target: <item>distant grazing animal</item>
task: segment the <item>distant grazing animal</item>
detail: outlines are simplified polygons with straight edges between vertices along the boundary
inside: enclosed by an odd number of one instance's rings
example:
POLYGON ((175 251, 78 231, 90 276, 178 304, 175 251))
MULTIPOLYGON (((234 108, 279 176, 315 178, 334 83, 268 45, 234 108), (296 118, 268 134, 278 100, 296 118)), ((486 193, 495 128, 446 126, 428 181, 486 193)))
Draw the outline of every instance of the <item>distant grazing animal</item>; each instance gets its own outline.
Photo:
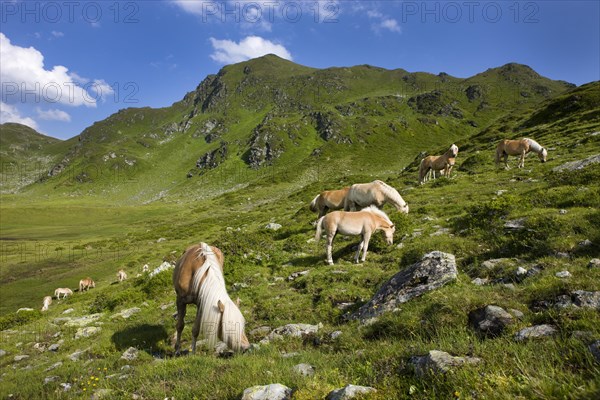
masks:
POLYGON ((314 198, 310 205, 310 210, 314 212, 319 211, 318 219, 325 215, 327 211, 334 210, 338 210, 344 208, 344 202, 350 187, 346 187, 338 190, 329 190, 323 191, 318 195, 314 198))
POLYGON ((79 281, 79 292, 81 292, 89 290, 91 288, 95 288, 95 282, 89 277, 86 278, 79 281))
POLYGON ((127 275, 125 271, 122 269, 118 271, 117 275, 119 282, 121 282, 127 279, 127 275))
POLYGON ((42 311, 47 311, 49 307, 52 302, 52 297, 50 296, 45 296, 43 299, 43 306, 41 310, 42 311))
POLYGON ((224 258, 222 252, 216 247, 210 246, 205 243, 200 243, 189 247, 177 262, 173 274, 173 282, 177 297, 177 332, 175 350, 178 355, 180 348, 180 340, 184 325, 187 304, 196 304, 197 308, 196 316, 192 331, 192 353, 195 353, 197 338, 200 331, 210 347, 215 345, 218 339, 226 343, 229 348, 237 351, 249 349, 250 344, 244 332, 245 326, 245 320, 239 308, 239 299, 234 303, 227 293, 223 273, 223 266, 224 258))
POLYGON ((546 162, 547 156, 547 150, 534 140, 527 138, 516 140, 503 140, 498 143, 496 150, 495 162, 497 167, 500 162, 501 158, 504 158, 505 169, 509 169, 508 162, 508 156, 521 156, 518 164, 518 168, 523 168, 525 156, 532 151, 538 154, 539 159, 542 163, 546 162))
POLYGON ((455 159, 458 153, 458 147, 453 143, 448 150, 442 156, 428 156, 421 160, 419 171, 419 183, 422 184, 431 178, 432 176, 434 180, 436 176, 435 171, 443 171, 443 175, 450 179, 451 171, 455 163, 455 159))
POLYGON ((380 208, 386 203, 390 203, 399 211, 406 213, 410 212, 407 204, 396 190, 379 179, 369 183, 357 184, 352 185, 349 190, 345 200, 344 207, 344 211, 353 211, 373 205, 380 208))
POLYGON ((371 206, 360 211, 355 212, 337 211, 328 214, 320 219, 317 223, 315 239, 318 243, 321 237, 322 230, 325 230, 327 237, 327 263, 333 266, 332 251, 332 244, 337 232, 346 235, 361 235, 361 241, 358 247, 354 260, 358 264, 360 253, 363 250, 362 263, 366 258, 370 238, 373 233, 378 230, 384 230, 386 241, 389 245, 393 244, 393 235, 395 231, 395 226, 386 214, 374 206, 371 206))
POLYGON ((67 288, 57 288, 54 293, 55 297, 57 297, 57 299, 61 299, 60 298, 61 293, 63 296, 63 298, 65 298, 69 295, 73 295, 73 291, 71 289, 67 288))
POLYGON ((147 264, 146 263, 143 267, 142 272, 148 272, 149 270, 149 265, 147 264))

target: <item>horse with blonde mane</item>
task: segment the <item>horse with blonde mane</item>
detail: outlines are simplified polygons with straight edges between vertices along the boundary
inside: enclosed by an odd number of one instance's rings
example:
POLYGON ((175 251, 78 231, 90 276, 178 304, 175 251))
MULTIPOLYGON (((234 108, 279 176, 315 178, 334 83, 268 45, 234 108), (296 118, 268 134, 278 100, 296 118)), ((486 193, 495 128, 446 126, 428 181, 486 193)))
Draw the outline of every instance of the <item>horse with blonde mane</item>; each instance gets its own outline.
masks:
POLYGON ((431 178, 435 179, 436 175, 436 171, 443 171, 443 175, 450 179, 451 171, 455 163, 455 159, 458 153, 458 147, 453 143, 448 150, 442 156, 428 156, 421 160, 419 168, 419 183, 422 184, 431 178))
POLYGON ((117 274, 117 275, 119 282, 121 282, 127 279, 127 275, 125 271, 122 269, 120 269, 117 274))
POLYGON ((534 140, 527 138, 516 140, 509 140, 505 139, 499 142, 496 149, 496 153, 495 162, 497 167, 500 162, 501 158, 504 158, 505 169, 509 169, 508 162, 508 155, 521 157, 518 164, 518 168, 523 168, 525 156, 532 151, 538 154, 538 157, 542 163, 546 162, 547 156, 547 150, 534 140))
POLYGON ((54 293, 55 296, 59 301, 61 293, 63 296, 63 298, 65 298, 69 295, 73 295, 73 291, 71 289, 67 288, 57 288, 54 293))
POLYGON ((409 213, 409 208, 407 204, 396 190, 379 179, 369 183, 355 184, 351 186, 345 199, 344 206, 344 211, 353 211, 373 205, 380 208, 386 203, 390 203, 399 211, 405 213, 409 213))
POLYGON ((173 272, 173 282, 177 297, 177 332, 175 348, 176 354, 179 354, 181 334, 183 330, 187 304, 195 304, 197 308, 196 316, 192 331, 192 353, 196 352, 196 342, 200 331, 207 342, 208 346, 214 346, 218 339, 226 343, 229 348, 235 351, 245 350, 249 348, 250 344, 244 332, 245 326, 245 320, 239 308, 239 299, 234 303, 227 293, 223 273, 223 266, 224 258, 222 252, 216 247, 210 246, 205 243, 200 243, 189 247, 178 261, 173 272))
POLYGON ((346 197, 350 187, 346 187, 338 190, 329 190, 323 191, 318 195, 314 198, 310 205, 310 210, 314 212, 319 211, 318 219, 322 217, 330 210, 338 210, 343 208, 346 197))
POLYGON ((393 244, 393 235, 395 231, 395 226, 386 214, 373 205, 360 211, 353 212, 341 211, 334 211, 321 218, 317 223, 315 238, 317 242, 321 239, 322 230, 325 230, 327 237, 327 263, 333 266, 332 251, 332 244, 337 232, 347 236, 351 236, 361 235, 361 239, 354 260, 354 261, 359 264, 360 252, 363 251, 362 262, 365 262, 370 238, 375 231, 379 230, 383 230, 388 245, 393 244))
POLYGON ((42 311, 47 311, 49 307, 52 302, 52 297, 50 296, 45 296, 43 299, 43 306, 41 310, 42 311))
POLYGON ((91 288, 95 288, 95 282, 89 277, 88 277, 81 280, 80 279, 79 286, 79 292, 87 291, 91 288))

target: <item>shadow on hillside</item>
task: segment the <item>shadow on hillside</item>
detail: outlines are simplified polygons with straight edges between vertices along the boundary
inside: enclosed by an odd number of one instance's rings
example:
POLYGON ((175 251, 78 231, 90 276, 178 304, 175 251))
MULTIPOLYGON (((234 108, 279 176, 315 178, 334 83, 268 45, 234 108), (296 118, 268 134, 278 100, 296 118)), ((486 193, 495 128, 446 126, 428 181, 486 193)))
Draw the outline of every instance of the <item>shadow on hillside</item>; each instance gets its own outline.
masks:
POLYGON ((168 334, 163 325, 140 324, 142 325, 131 326, 115 332, 111 338, 117 349, 120 351, 126 350, 130 347, 135 347, 145 351, 151 355, 161 349, 160 342, 164 343, 168 341, 168 334))

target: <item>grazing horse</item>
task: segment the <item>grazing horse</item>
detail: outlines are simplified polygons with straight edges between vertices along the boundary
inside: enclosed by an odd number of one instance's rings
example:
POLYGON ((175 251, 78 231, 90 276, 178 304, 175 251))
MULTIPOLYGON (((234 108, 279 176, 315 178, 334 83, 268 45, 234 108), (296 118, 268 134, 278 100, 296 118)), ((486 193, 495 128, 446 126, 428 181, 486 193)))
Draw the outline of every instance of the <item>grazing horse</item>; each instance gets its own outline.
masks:
POLYGON ((117 275, 119 282, 121 282, 127 279, 127 275, 125 271, 122 269, 118 271, 117 275))
POLYGON ((89 290, 91 288, 95 288, 95 282, 89 277, 86 278, 79 281, 79 291, 80 293, 84 291, 85 289, 86 291, 89 290))
POLYGON ((370 237, 376 230, 384 230, 386 241, 389 245, 393 244, 393 235, 395 231, 395 227, 389 218, 385 213, 374 206, 370 206, 360 211, 355 212, 339 211, 335 211, 321 218, 317 223, 315 238, 316 242, 320 240, 323 228, 327 236, 327 263, 333 266, 332 253, 332 244, 337 232, 346 235, 361 235, 361 241, 353 261, 358 263, 361 250, 363 251, 362 262, 364 262, 366 258, 370 237))
POLYGON ((369 183, 355 184, 351 186, 345 199, 344 206, 344 211, 353 211, 374 205, 380 209, 386 203, 391 203, 399 211, 406 213, 410 212, 407 204, 396 190, 379 179, 369 183))
POLYGON ((453 143, 448 150, 442 156, 428 156, 421 160, 419 171, 419 183, 422 184, 431 177, 435 178, 435 171, 443 171, 443 175, 449 178, 453 167, 455 163, 455 159, 458 153, 458 147, 453 143))
POLYGON ((521 156, 518 164, 518 168, 523 168, 525 156, 532 151, 538 154, 539 159, 542 163, 546 162, 547 156, 547 150, 534 140, 527 138, 516 140, 503 140, 498 143, 496 150, 495 162, 497 167, 500 162, 500 158, 504 158, 505 169, 509 169, 508 162, 508 156, 521 156))
POLYGON ((218 248, 201 243, 189 247, 178 261, 173 272, 173 282, 177 297, 177 332, 175 348, 176 354, 179 354, 181 334, 183 330, 187 304, 196 304, 197 308, 196 316, 192 331, 192 353, 196 352, 196 340, 201 331, 209 346, 214 346, 218 339, 226 343, 229 348, 236 351, 249 349, 250 344, 244 332, 245 326, 245 320, 239 308, 239 299, 234 303, 227 293, 223 273, 223 264, 224 258, 222 253, 218 248))
POLYGON ((43 306, 41 310, 42 311, 47 311, 49 307, 52 302, 52 297, 50 296, 45 296, 43 299, 43 306))
POLYGON ((60 300, 60 296, 62 293, 63 297, 64 298, 65 298, 69 295, 73 295, 73 291, 71 289, 67 288, 57 288, 54 293, 55 297, 60 300))
POLYGON ((338 210, 344 208, 344 203, 350 187, 346 187, 338 190, 331 190, 323 191, 318 195, 314 198, 310 205, 310 210, 314 212, 316 211, 320 212, 318 218, 322 217, 326 214, 328 210, 338 210))

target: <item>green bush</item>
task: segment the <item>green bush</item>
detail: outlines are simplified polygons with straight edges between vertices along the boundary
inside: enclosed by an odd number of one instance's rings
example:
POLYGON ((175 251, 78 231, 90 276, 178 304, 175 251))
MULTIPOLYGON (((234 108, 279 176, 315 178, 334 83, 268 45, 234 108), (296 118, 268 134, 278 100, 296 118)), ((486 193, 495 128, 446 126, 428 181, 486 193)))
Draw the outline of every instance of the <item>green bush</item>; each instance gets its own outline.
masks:
POLYGON ((13 313, 0 317, 0 331, 2 331, 14 327, 39 319, 43 314, 38 310, 34 310, 32 311, 27 311, 19 313, 13 313))

